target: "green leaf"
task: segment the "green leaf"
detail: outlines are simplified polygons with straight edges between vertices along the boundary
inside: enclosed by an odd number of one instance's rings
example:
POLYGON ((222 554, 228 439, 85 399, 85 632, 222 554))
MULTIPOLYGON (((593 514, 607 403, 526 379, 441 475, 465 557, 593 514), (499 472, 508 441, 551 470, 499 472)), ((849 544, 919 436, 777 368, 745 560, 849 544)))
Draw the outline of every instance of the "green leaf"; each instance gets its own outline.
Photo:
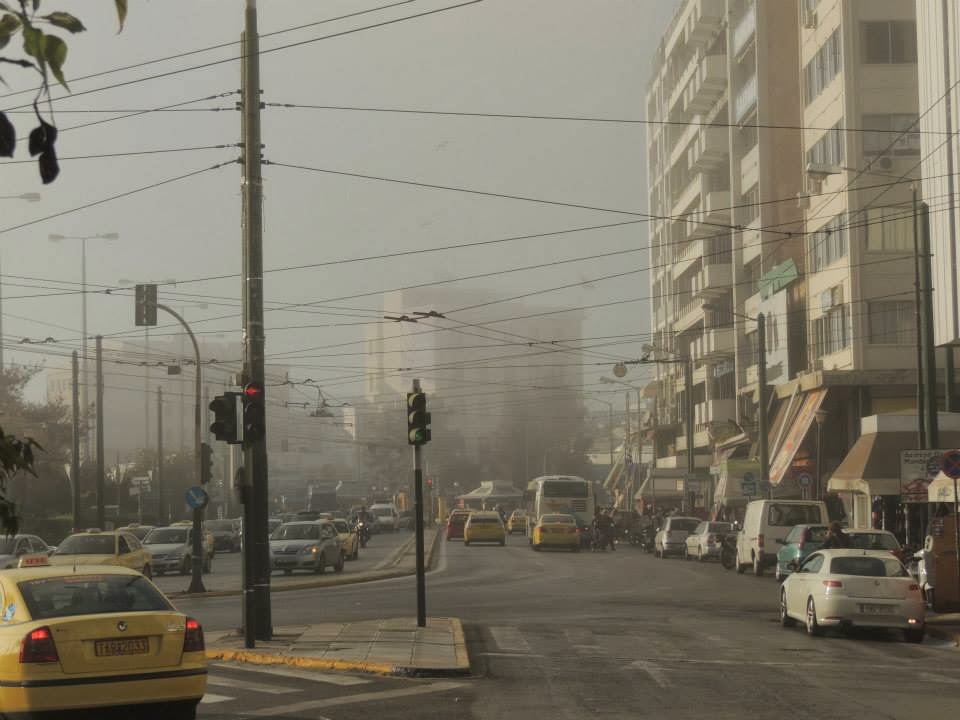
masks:
POLYGON ((24 52, 38 60, 42 69, 45 65, 44 48, 45 37, 43 31, 28 25, 23 26, 24 44, 24 52))
POLYGON ((6 33, 11 34, 21 27, 21 21, 15 14, 5 14, 0 20, 0 33, 6 33))
POLYGON ((127 14, 128 4, 127 0, 115 0, 115 4, 119 22, 119 28, 118 33, 122 32, 127 14))
POLYGON ((72 33, 82 32, 86 29, 80 20, 74 16, 68 13, 59 11, 50 14, 44 17, 53 25, 65 29, 72 33))
POLYGON ((41 0, 33 0, 33 4, 32 2, 34 12, 38 11, 41 3, 41 0))
POLYGON ((0 0, 0 10, 3 10, 9 12, 13 12, 13 11, 7 4, 7 3, 0 0))
POLYGON ((53 35, 47 35, 44 46, 44 56, 52 72, 58 81, 69 93, 69 88, 64 78, 62 68, 67 56, 67 44, 60 38, 53 35))

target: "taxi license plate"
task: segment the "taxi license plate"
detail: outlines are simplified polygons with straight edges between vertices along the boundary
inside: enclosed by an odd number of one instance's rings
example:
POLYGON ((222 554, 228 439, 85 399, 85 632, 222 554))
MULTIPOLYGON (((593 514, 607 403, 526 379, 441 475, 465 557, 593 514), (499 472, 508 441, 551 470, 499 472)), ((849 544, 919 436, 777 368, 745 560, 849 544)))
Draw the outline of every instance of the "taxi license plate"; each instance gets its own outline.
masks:
POLYGON ((101 640, 95 641, 95 655, 98 657, 109 657, 127 655, 147 654, 149 651, 149 640, 146 636, 145 637, 132 638, 101 640))
POLYGON ((867 604, 862 604, 860 607, 861 613, 866 614, 890 614, 893 612, 893 608, 887 605, 867 604))

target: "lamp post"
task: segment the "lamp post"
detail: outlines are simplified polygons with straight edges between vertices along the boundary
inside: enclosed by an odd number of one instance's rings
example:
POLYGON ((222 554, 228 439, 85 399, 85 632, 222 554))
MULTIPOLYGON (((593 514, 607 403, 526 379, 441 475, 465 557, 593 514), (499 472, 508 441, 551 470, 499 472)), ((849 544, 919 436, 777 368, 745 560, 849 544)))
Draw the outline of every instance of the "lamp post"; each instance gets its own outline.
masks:
MULTIPOLYGON (((112 241, 119 239, 119 234, 114 232, 83 236, 68 236, 56 233, 49 234, 48 239, 53 242, 59 242, 69 240, 79 240, 81 244, 81 297, 82 331, 81 346, 82 368, 81 403, 85 419, 89 420, 88 385, 89 387, 87 333, 87 297, 86 274, 86 254, 87 240, 99 239, 112 241)), ((90 456, 90 442, 89 431, 84 431, 84 459, 89 460, 90 456)), ((100 407, 96 411, 101 412, 100 407)))
POLYGON ((815 419, 817 428, 816 441, 817 454, 816 461, 816 480, 814 488, 814 499, 821 499, 822 496, 821 487, 823 472, 822 431, 823 426, 828 416, 828 411, 821 409, 815 410, 815 419))

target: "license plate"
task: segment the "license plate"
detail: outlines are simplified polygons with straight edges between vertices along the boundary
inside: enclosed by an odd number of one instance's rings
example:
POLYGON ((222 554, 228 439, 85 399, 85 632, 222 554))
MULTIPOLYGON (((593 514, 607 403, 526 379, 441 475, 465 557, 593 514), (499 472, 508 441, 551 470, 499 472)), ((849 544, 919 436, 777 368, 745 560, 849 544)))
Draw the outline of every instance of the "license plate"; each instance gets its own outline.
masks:
POLYGON ((145 637, 132 638, 101 640, 95 641, 95 655, 98 657, 108 657, 126 655, 148 654, 149 650, 149 640, 146 636, 145 637))
POLYGON ((892 614, 893 610, 892 606, 871 604, 864 604, 859 607, 862 614, 892 614))

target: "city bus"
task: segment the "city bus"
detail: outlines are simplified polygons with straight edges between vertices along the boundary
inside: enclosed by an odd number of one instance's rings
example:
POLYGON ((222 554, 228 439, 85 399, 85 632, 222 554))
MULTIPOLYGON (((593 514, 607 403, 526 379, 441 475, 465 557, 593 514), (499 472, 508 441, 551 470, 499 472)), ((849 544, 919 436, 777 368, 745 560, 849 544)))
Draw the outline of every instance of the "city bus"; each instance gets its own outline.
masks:
POLYGON ((539 477, 530 483, 533 490, 533 505, 530 520, 531 528, 543 514, 554 513, 570 514, 575 516, 581 528, 589 526, 593 519, 596 506, 596 500, 593 483, 582 478, 574 476, 555 475, 539 477))

